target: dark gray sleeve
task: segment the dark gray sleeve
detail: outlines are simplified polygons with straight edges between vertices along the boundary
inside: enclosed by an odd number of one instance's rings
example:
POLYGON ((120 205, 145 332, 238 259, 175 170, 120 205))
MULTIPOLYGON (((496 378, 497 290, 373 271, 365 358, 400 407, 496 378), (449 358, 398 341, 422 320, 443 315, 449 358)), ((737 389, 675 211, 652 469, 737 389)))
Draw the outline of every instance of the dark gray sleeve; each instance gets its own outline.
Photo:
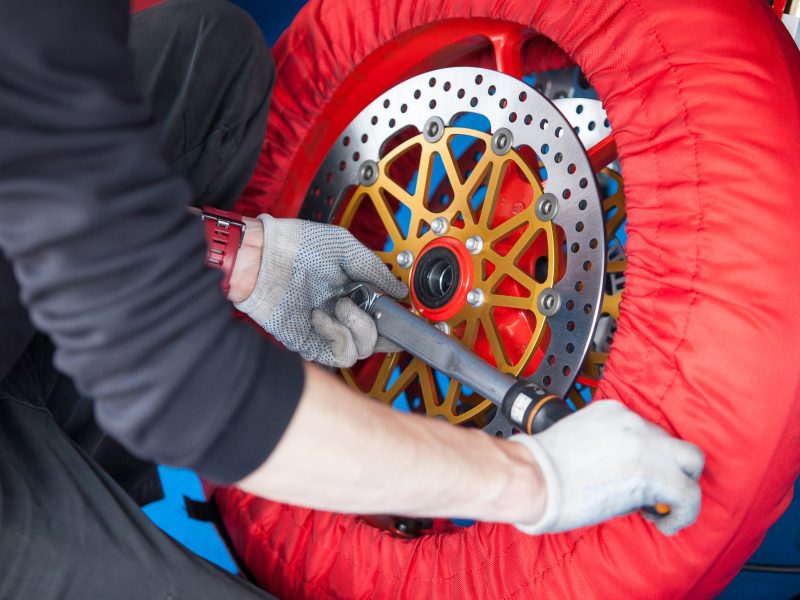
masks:
POLYGON ((205 268, 202 224, 185 213, 190 194, 185 181, 172 175, 159 156, 156 127, 136 87, 131 56, 126 46, 129 6, 125 0, 3 0, 0 4, 0 246, 12 261, 26 303, 37 327, 50 335, 58 348, 56 365, 74 378, 81 389, 96 400, 96 414, 101 425, 137 455, 169 464, 190 466, 218 481, 237 481, 262 463, 281 437, 296 406, 304 383, 300 359, 268 342, 248 326, 232 321, 230 307, 219 291, 220 273, 205 268))

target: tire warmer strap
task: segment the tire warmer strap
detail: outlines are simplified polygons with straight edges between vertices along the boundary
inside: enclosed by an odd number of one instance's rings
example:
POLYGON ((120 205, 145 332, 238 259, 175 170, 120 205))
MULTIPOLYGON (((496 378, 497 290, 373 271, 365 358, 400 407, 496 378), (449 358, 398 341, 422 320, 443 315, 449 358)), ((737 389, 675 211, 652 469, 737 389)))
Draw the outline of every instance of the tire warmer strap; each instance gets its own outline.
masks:
POLYGON ((209 500, 196 500, 184 495, 184 502, 187 513, 190 518, 201 522, 211 523, 215 528, 219 536, 238 569, 237 575, 256 585, 257 585, 255 578, 240 558, 235 548, 221 517, 219 510, 213 499, 213 494, 209 500))

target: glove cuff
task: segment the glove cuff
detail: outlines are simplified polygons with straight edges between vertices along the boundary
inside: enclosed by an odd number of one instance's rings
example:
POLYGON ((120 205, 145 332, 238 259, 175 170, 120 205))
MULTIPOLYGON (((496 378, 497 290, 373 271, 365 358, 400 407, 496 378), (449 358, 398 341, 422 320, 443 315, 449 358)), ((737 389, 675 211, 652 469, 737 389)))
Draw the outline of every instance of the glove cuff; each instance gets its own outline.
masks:
POLYGON ((543 445, 533 436, 522 434, 510 436, 509 441, 521 444, 526 447, 538 464, 543 476, 547 498, 544 512, 538 521, 533 524, 513 524, 520 530, 527 534, 538 535, 553 531, 559 518, 562 503, 562 484, 556 468, 549 454, 543 445))
POLYGON ((300 220, 278 219, 266 214, 262 214, 257 217, 262 223, 264 236, 261 263, 255 287, 249 297, 235 305, 237 309, 247 314, 255 321, 261 324, 266 323, 280 304, 288 289, 301 241, 302 228, 300 220))

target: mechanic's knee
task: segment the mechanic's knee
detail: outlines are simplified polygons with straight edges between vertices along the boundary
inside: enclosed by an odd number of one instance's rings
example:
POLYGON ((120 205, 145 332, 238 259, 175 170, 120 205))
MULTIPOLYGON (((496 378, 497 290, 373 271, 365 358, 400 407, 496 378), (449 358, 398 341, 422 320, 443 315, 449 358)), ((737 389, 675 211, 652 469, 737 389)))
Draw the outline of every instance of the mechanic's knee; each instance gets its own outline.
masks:
POLYGON ((167 52, 191 47, 191 54, 200 55, 206 60, 216 58, 230 70, 250 62, 261 62, 264 70, 271 78, 273 70, 272 61, 260 28, 247 12, 227 0, 167 0, 133 15, 132 42, 137 43, 137 31, 146 31, 147 42, 159 41, 172 47, 167 52), (146 24, 137 26, 137 22, 146 24))

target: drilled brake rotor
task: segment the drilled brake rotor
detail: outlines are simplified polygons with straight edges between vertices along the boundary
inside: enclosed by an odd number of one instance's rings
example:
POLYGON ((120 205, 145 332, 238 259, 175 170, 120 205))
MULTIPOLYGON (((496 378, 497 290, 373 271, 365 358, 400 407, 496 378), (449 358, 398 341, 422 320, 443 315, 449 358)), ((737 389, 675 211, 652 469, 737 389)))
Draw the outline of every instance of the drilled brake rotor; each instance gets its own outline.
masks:
MULTIPOLYGON (((559 395, 567 395, 591 346, 596 325, 604 305, 606 234, 599 185, 578 134, 583 127, 583 136, 609 129, 603 113, 580 125, 571 124, 553 103, 526 84, 496 71, 466 67, 456 67, 429 72, 401 83, 376 99, 351 122, 331 149, 311 185, 301 217, 340 223, 376 251, 397 276, 410 286, 409 308, 428 318, 500 370, 532 381, 559 395)), ((501 436, 511 432, 511 425, 485 401, 456 382, 446 380, 413 357, 398 353, 373 357, 343 374, 351 384, 387 403, 407 402, 409 409, 457 423, 471 423, 501 436)), ((573 120, 588 119, 576 105, 563 105, 563 112, 575 111, 573 120)))

